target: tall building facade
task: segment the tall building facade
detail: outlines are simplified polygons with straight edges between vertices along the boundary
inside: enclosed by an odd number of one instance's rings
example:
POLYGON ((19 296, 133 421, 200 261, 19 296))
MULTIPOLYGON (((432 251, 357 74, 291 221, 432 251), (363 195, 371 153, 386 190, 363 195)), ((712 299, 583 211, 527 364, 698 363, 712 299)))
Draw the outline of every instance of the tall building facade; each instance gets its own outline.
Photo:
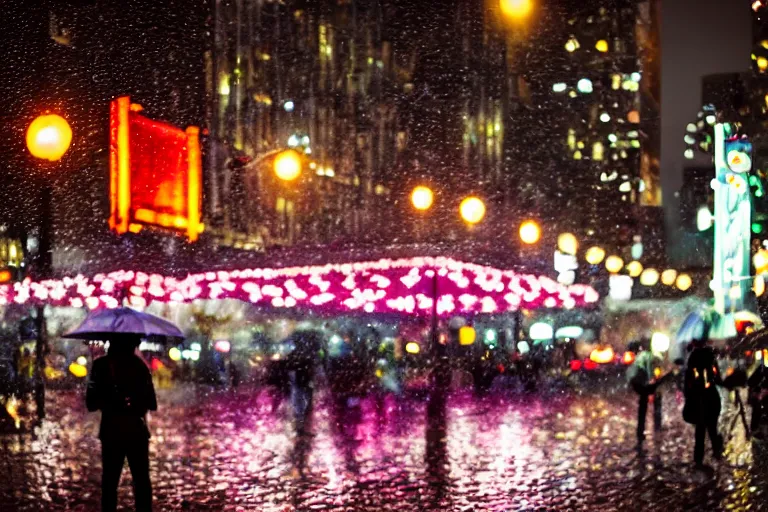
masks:
POLYGON ((409 135, 400 113, 400 105, 411 91, 412 60, 393 51, 391 35, 387 31, 393 12, 391 7, 379 2, 217 0, 212 19, 214 44, 206 56, 210 127, 206 183, 208 231, 219 243, 237 248, 258 249, 273 245, 316 244, 373 238, 388 213, 392 182, 409 135), (276 154, 291 149, 301 156, 302 177, 290 184, 275 178, 272 168, 276 154))
MULTIPOLYGON (((540 149, 534 159, 541 163, 540 174, 554 178, 538 186, 549 187, 543 214, 561 229, 578 233, 584 239, 626 247, 643 234, 645 214, 641 208, 660 206, 659 175, 659 69, 659 2, 640 2, 629 0, 586 2, 563 0, 551 3, 546 14, 548 23, 539 30, 535 43, 542 48, 527 58, 526 71, 532 80, 533 102, 543 110, 538 129, 543 139, 535 147, 540 149)), ((529 181, 540 179, 536 173, 529 181)))

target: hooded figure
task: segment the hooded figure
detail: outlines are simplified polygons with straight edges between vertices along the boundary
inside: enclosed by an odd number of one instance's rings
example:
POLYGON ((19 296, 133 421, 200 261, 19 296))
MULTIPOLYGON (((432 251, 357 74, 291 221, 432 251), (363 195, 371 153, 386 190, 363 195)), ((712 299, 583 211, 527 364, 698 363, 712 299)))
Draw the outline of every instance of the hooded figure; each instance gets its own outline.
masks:
POLYGON ((713 349, 706 345, 706 339, 697 339, 692 342, 693 349, 688 359, 685 377, 685 405, 683 411, 684 420, 696 426, 695 435, 694 462, 698 467, 703 464, 705 436, 709 436, 715 459, 722 457, 723 441, 717 430, 717 426, 721 408, 720 396, 717 386, 723 383, 717 365, 716 355, 713 349))
POLYGON ((156 397, 149 369, 142 359, 135 354, 141 338, 134 334, 111 338, 108 355, 94 360, 86 395, 86 404, 89 412, 100 410, 102 414, 99 436, 102 443, 102 511, 111 512, 117 509, 117 490, 125 459, 127 458, 132 476, 137 511, 151 511, 152 494, 149 473, 149 430, 146 423, 146 413, 157 409, 156 397))

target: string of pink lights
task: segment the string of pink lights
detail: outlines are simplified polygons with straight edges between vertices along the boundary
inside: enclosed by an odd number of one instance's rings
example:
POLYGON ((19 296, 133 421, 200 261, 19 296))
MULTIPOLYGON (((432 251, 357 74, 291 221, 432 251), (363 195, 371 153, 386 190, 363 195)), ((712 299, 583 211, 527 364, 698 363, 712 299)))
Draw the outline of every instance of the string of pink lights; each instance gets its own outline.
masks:
POLYGON ((252 269, 198 273, 181 279, 136 271, 121 271, 87 277, 81 275, 37 282, 29 280, 0 287, 0 306, 9 304, 30 305, 46 304, 58 306, 94 309, 119 307, 124 304, 142 309, 153 301, 168 303, 186 303, 198 300, 237 299, 262 307, 281 309, 299 308, 326 313, 400 313, 414 315, 430 315, 433 309, 433 289, 436 274, 438 295, 437 312, 441 316, 465 313, 497 313, 521 309, 590 307, 598 302, 599 294, 587 285, 564 286, 549 277, 528 275, 442 258, 426 257, 334 265, 297 267, 274 269, 252 269))

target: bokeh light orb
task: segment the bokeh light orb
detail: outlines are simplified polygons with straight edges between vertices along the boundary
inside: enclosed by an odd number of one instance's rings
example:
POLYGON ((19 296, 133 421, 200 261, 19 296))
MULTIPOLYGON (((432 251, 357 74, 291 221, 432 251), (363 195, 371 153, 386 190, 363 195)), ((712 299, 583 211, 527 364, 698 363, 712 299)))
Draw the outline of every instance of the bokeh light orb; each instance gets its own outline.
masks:
POLYGON ((592 265, 597 265, 601 263, 605 257, 605 250, 600 247, 594 246, 588 249, 585 254, 585 258, 588 263, 592 265))
POLYGON ((521 241, 527 244, 531 245, 536 243, 540 240, 541 236, 541 230, 539 226, 535 221, 531 220, 527 220, 521 224, 519 230, 519 234, 521 241))
POLYGON ((72 140, 72 131, 70 126, 66 120, 58 115, 50 114, 37 117, 29 126, 26 135, 27 148, 34 157, 54 162, 60 160, 68 150, 72 140))
POLYGON ((563 233, 558 236, 557 246, 560 252, 571 255, 575 255, 578 249, 578 241, 575 235, 571 233, 563 233))
POLYGON ((433 205, 434 199, 434 195, 431 189, 425 186, 416 186, 411 193, 411 201, 413 205, 417 210, 424 211, 428 210, 433 205))
POLYGON ((527 17, 531 12, 533 8, 533 4, 532 0, 500 0, 500 8, 503 15, 508 18, 517 19, 527 17))
POLYGON ((681 274, 677 277, 676 284, 677 288, 682 291, 686 291, 691 288, 692 284, 692 278, 687 274, 681 274))
POLYGON ((460 214, 463 220, 470 224, 478 224, 484 217, 486 212, 486 208, 482 200, 473 196, 464 199, 461 203, 459 208, 460 214))
POLYGON ((621 271, 624 266, 624 262, 621 257, 613 255, 608 257, 605 261, 605 266, 608 271, 612 273, 617 273, 621 271))
POLYGON ((643 265, 638 261, 634 260, 629 263, 626 268, 629 275, 634 278, 640 276, 643 271, 643 265))
POLYGON ((652 268, 646 268, 642 273, 640 277, 640 283, 644 286, 655 286, 659 279, 659 273, 656 269, 652 268))
POLYGON ((661 281, 664 285, 668 286, 672 286, 674 285, 678 275, 677 271, 673 269, 665 269, 661 274, 661 281))
POLYGON ((301 157, 296 151, 290 150, 286 150, 277 155, 274 162, 274 171, 276 176, 283 181, 292 181, 298 178, 301 173, 301 157))

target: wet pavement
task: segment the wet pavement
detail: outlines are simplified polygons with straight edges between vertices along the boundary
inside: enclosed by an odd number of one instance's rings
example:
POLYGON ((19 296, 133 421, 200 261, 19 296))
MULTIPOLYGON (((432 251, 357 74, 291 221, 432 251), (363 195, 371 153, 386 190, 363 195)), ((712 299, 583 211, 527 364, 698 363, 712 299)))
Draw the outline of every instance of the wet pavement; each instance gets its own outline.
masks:
MULTIPOLYGON (((627 392, 579 392, 569 389, 528 394, 497 390, 482 399, 461 391, 446 396, 365 398, 358 407, 336 406, 328 394, 316 394, 314 411, 303 435, 297 435, 290 401, 279 401, 267 388, 214 391, 188 386, 160 392, 160 411, 149 420, 153 434, 151 447, 155 510, 288 511, 496 511, 731 510, 767 510, 765 456, 762 445, 744 440, 743 430, 737 426, 724 462, 714 464, 710 474, 692 470, 692 429, 680 420, 681 403, 670 392, 664 404, 666 428, 659 436, 650 433, 645 452, 634 450, 634 403, 627 392)), ((98 415, 86 413, 79 391, 59 391, 48 393, 48 419, 28 433, 0 435, 0 511, 99 510, 100 452, 96 438, 98 415)), ((133 510, 130 478, 126 467, 119 492, 122 510, 133 510)))

